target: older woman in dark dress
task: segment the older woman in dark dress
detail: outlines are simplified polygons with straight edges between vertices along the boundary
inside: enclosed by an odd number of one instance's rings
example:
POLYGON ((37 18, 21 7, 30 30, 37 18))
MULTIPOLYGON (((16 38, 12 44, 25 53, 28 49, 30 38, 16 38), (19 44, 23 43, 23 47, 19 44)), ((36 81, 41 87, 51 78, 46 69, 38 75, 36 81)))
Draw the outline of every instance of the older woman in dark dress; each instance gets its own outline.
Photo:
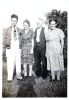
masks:
POLYGON ((30 24, 29 20, 25 20, 23 23, 24 30, 23 28, 22 33, 22 42, 21 40, 22 45, 22 49, 21 60, 22 65, 23 63, 24 71, 24 76, 27 76, 27 65, 29 65, 29 76, 32 76, 32 71, 33 57, 33 46, 34 42, 33 44, 34 33, 32 29, 30 28, 30 24))

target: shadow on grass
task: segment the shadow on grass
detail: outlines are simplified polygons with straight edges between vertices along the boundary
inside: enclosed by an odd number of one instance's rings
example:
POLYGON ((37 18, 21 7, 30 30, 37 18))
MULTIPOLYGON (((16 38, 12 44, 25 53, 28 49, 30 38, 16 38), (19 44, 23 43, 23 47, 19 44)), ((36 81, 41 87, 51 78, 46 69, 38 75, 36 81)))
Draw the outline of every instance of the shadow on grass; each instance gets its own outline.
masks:
POLYGON ((17 94, 17 97, 36 97, 36 94, 32 84, 27 83, 29 84, 24 84, 20 86, 17 94))

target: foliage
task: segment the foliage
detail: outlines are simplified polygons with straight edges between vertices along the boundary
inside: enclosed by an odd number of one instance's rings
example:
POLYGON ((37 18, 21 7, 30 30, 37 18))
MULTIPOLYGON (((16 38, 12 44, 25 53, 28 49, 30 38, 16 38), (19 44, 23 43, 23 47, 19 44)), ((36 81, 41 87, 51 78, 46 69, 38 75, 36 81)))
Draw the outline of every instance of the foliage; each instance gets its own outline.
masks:
POLYGON ((50 20, 54 19, 57 20, 58 24, 57 27, 61 28, 67 36, 67 11, 65 11, 61 12, 59 9, 59 11, 55 9, 52 10, 52 11, 47 14, 47 19, 50 20))

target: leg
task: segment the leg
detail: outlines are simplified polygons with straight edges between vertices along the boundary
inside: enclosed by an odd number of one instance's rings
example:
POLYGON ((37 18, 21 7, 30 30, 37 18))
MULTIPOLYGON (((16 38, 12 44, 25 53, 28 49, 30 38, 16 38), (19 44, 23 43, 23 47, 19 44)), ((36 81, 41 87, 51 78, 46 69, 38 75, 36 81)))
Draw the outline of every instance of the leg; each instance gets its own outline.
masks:
POLYGON ((7 79, 8 81, 12 81, 13 77, 14 65, 14 59, 15 57, 14 52, 11 51, 11 49, 7 49, 6 51, 7 61, 7 69, 8 75, 7 79))
POLYGON ((55 78, 55 71, 51 71, 52 79, 53 81, 55 78))
POLYGON ((41 69, 41 56, 39 47, 37 47, 34 49, 34 53, 35 65, 35 73, 38 77, 41 76, 41 72, 42 74, 41 69))
POLYGON ((45 56, 46 49, 45 48, 41 48, 41 56, 42 68, 42 74, 43 78, 46 78, 48 73, 47 68, 47 60, 45 56))
POLYGON ((32 64, 30 64, 29 67, 29 76, 32 76, 32 64))
POLYGON ((24 76, 27 76, 27 64, 25 64, 23 65, 24 69, 24 76))
POLYGON ((57 73, 57 80, 60 80, 60 70, 58 70, 57 73))
POLYGON ((16 69, 17 79, 22 79, 21 74, 21 50, 19 49, 17 50, 16 51, 16 69))
POLYGON ((22 65, 21 63, 21 75, 25 74, 24 73, 23 63, 22 65))

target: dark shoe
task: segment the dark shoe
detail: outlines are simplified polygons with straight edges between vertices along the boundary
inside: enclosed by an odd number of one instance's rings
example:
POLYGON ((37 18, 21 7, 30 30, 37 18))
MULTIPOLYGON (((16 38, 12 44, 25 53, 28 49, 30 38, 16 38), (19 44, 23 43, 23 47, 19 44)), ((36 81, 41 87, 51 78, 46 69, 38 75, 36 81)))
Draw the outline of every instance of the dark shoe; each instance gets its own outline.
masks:
POLYGON ((52 82, 56 82, 56 79, 53 79, 52 82))
POLYGON ((60 82, 60 80, 57 80, 57 82, 60 82))
POLYGON ((6 81, 11 82, 12 82, 12 79, 6 81))
POLYGON ((13 80, 8 80, 8 83, 11 83, 12 81, 13 80))
POLYGON ((56 82, 56 79, 50 79, 50 82, 56 82))

